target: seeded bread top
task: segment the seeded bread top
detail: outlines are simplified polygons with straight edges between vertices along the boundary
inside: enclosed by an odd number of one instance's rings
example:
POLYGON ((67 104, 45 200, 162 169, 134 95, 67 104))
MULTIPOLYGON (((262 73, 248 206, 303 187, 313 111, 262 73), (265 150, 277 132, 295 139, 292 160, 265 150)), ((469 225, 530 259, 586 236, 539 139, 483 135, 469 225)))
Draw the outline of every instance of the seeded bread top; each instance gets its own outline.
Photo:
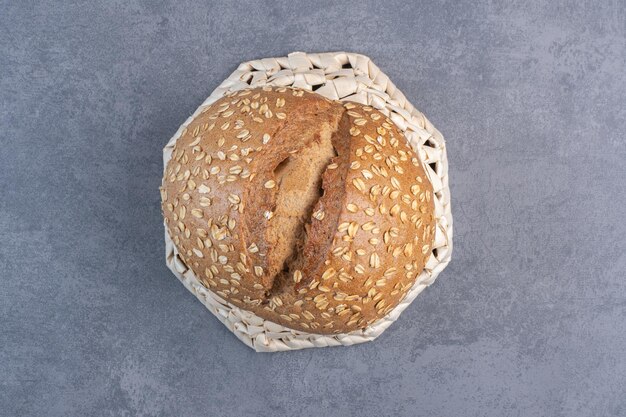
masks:
POLYGON ((301 89, 285 88, 265 88, 239 91, 220 99, 195 118, 178 140, 166 169, 161 194, 166 227, 183 260, 207 287, 228 301, 257 315, 290 328, 317 333, 343 333, 363 328, 385 315, 399 303, 421 272, 430 253, 434 232, 432 188, 415 153, 392 122, 376 109, 355 103, 339 103, 301 89))

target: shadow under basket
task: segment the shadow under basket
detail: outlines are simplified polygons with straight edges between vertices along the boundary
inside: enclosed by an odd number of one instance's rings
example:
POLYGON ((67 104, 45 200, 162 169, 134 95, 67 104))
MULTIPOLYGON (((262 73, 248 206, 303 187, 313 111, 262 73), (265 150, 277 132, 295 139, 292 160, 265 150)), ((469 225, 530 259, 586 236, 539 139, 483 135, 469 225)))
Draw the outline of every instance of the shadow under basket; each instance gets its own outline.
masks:
POLYGON ((187 289, 191 292, 232 332, 244 343, 258 352, 267 352, 293 350, 305 348, 350 345, 374 340, 390 326, 423 289, 432 284, 438 275, 447 265, 451 259, 453 233, 448 182, 448 165, 444 139, 440 132, 415 108, 380 69, 366 56, 353 53, 340 52, 307 54, 295 51, 286 57, 260 59, 242 63, 227 79, 222 82, 179 129, 164 148, 164 169, 171 156, 174 144, 191 121, 208 106, 228 93, 252 87, 273 86, 290 86, 313 91, 330 99, 356 102, 372 106, 388 116, 397 126, 420 157, 425 171, 433 187, 436 228, 432 252, 423 270, 401 303, 388 314, 363 330, 333 335, 323 335, 293 330, 257 316, 229 303, 205 287, 179 257, 174 244, 165 229, 166 262, 168 267, 187 289))

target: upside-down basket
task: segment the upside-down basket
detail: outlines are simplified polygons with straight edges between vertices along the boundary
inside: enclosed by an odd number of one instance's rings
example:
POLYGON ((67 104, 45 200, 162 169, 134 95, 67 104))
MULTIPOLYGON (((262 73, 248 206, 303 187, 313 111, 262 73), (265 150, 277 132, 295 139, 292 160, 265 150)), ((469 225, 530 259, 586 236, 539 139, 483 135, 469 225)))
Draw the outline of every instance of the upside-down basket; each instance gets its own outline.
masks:
POLYGON ((243 63, 225 80, 210 95, 177 131, 164 148, 164 171, 175 143, 183 131, 202 110, 228 93, 246 88, 265 86, 290 86, 311 90, 328 98, 343 101, 351 101, 370 105, 388 116, 404 134, 412 147, 417 151, 434 191, 434 212, 436 220, 436 229, 433 250, 422 272, 402 302, 387 315, 361 331, 332 335, 322 335, 293 330, 257 316, 229 303, 205 287, 181 259, 165 227, 166 264, 174 274, 221 322, 243 342, 258 352, 284 351, 306 348, 356 344, 374 340, 393 322, 424 288, 433 283, 437 276, 449 263, 452 249, 452 221, 448 180, 448 165, 444 139, 440 132, 414 107, 389 79, 366 55, 342 52, 305 54, 301 52, 294 52, 286 57, 255 60, 243 63))

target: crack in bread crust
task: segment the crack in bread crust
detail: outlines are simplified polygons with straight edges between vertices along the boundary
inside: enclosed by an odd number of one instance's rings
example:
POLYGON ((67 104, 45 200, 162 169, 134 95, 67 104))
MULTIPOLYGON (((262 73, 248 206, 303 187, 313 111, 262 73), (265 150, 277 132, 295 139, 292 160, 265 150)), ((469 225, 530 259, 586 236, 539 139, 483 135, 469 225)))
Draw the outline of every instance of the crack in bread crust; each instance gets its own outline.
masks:
POLYGON ((265 149, 257 156, 253 171, 257 173, 256 178, 250 182, 245 194, 249 209, 244 216, 247 231, 245 244, 254 240, 260 249, 258 253, 251 256, 253 263, 263 266, 263 274, 260 279, 265 292, 261 297, 265 302, 278 285, 284 270, 291 260, 299 257, 298 247, 303 238, 304 232, 303 228, 310 217, 311 208, 319 198, 317 194, 322 174, 334 152, 330 138, 337 129, 345 109, 322 102, 306 108, 275 130, 271 137, 272 146, 265 149), (299 199, 298 193, 307 194, 309 202, 299 199))
POLYGON ((324 193, 317 202, 313 211, 316 215, 311 217, 309 228, 301 255, 292 267, 293 271, 297 270, 309 272, 293 287, 296 291, 309 284, 315 275, 321 275, 321 270, 324 265, 324 261, 331 246, 345 200, 346 193, 345 182, 349 164, 350 138, 347 134, 350 124, 348 118, 344 112, 336 129, 333 133, 331 140, 336 155, 331 162, 332 169, 326 169, 322 177, 322 186, 324 193))
POLYGON ((267 230, 268 242, 274 247, 270 254, 270 263, 281 267, 274 277, 268 297, 286 290, 293 290, 291 276, 294 271, 294 267, 302 263, 311 225, 314 220, 314 212, 320 218, 320 211, 313 211, 319 204, 319 200, 327 193, 323 186, 323 178, 337 156, 333 141, 340 124, 340 120, 333 120, 331 124, 322 124, 312 138, 301 138, 305 146, 292 153, 274 169, 275 179, 277 189, 274 214, 267 230))

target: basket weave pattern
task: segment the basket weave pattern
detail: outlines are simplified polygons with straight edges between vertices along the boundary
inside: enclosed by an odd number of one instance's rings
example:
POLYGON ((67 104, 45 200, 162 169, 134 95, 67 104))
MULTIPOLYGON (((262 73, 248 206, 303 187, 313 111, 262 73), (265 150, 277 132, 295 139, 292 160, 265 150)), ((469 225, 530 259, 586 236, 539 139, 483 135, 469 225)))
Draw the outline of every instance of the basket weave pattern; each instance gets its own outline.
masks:
POLYGON ((351 101, 369 105, 379 110, 391 119, 403 133, 422 161, 424 169, 433 186, 436 227, 433 251, 420 275, 401 303, 387 315, 363 330, 334 335, 322 335, 296 331, 264 319, 229 303, 205 287, 181 260, 174 244, 165 229, 166 257, 167 265, 177 278, 232 332, 247 345, 259 352, 292 350, 306 348, 356 344, 374 340, 393 322, 424 288, 433 283, 437 276, 449 263, 452 249, 452 223, 446 150, 443 136, 406 98, 389 79, 368 57, 359 54, 342 52, 311 54, 296 52, 285 57, 261 59, 243 63, 225 80, 211 94, 179 129, 164 148, 164 171, 175 143, 183 131, 202 110, 228 93, 246 88, 266 86, 289 86, 312 90, 328 98, 343 101, 351 101))

